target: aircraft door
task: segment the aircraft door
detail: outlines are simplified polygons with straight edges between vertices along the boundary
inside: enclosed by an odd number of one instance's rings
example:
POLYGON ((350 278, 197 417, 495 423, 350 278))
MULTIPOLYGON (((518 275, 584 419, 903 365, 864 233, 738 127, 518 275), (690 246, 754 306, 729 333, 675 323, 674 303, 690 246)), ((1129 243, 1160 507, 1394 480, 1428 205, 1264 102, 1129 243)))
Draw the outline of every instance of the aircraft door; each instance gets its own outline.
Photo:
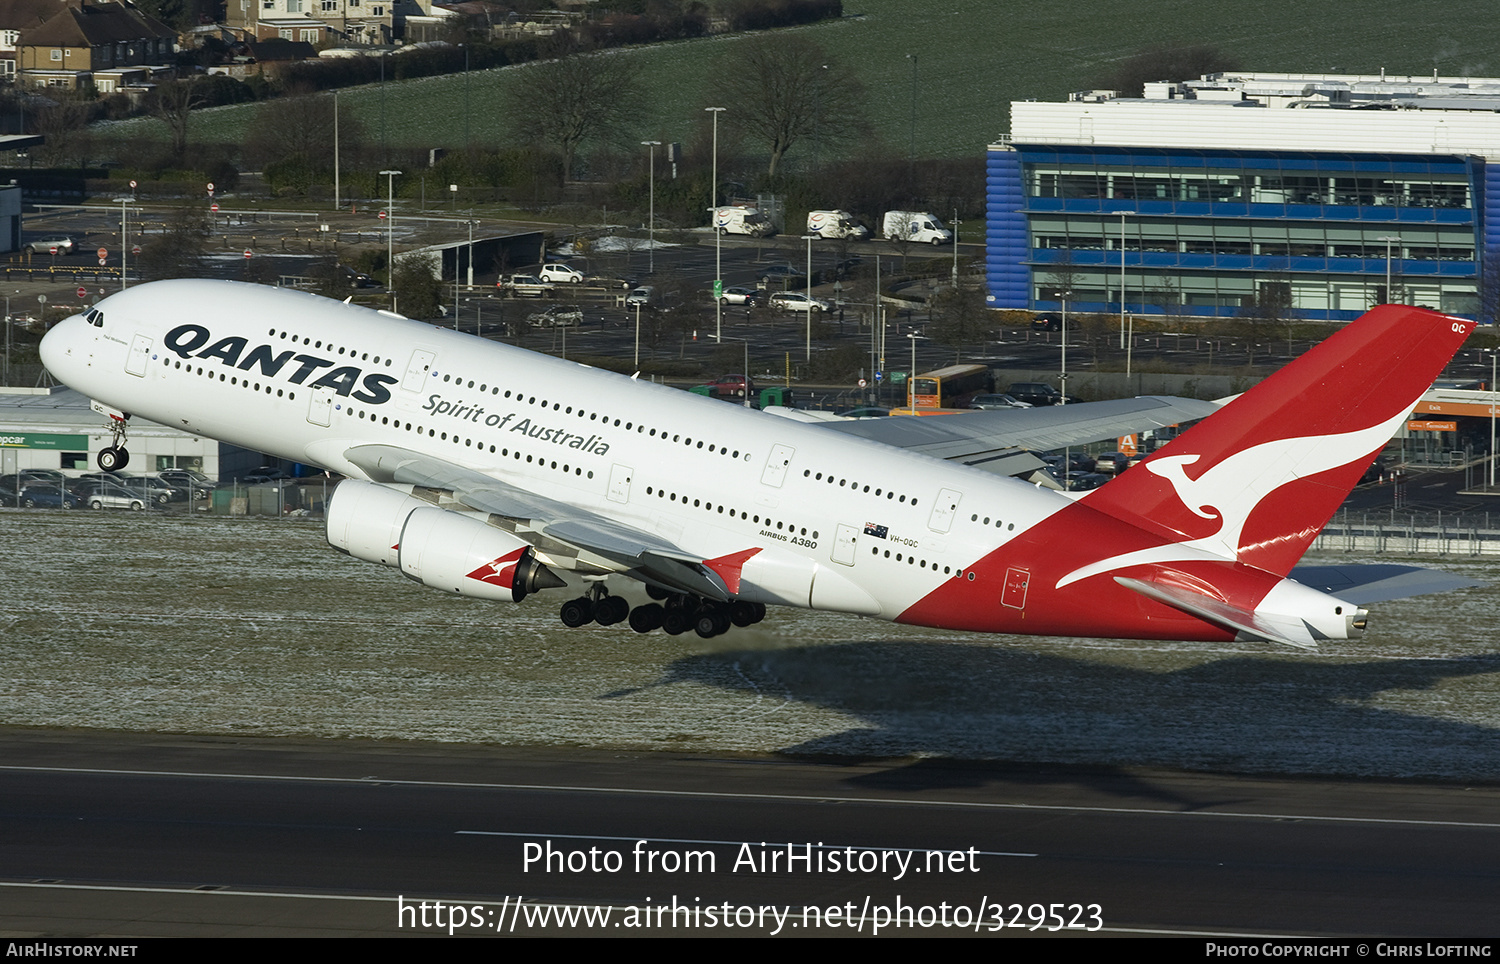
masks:
POLYGON ((840 524, 836 527, 834 543, 831 556, 832 561, 847 566, 854 566, 856 559, 857 540, 859 531, 855 526, 840 524))
POLYGON ((327 389, 313 389, 309 403, 308 420, 312 424, 324 427, 330 426, 333 400, 333 392, 327 389))
POLYGON ((616 464, 612 466, 608 489, 607 498, 611 501, 623 504, 628 503, 629 499, 632 470, 627 466, 616 464))
POLYGON ((149 336, 137 334, 133 339, 125 365, 127 373, 141 377, 145 377, 153 340, 149 336))
POLYGON ((403 390, 410 391, 421 391, 435 360, 435 352, 420 349, 415 349, 410 359, 402 383, 403 390))
POLYGON ((773 446, 763 471, 762 483, 769 486, 778 487, 782 485, 795 449, 790 446, 778 443, 773 446))
POLYGON ((1020 610, 1024 609, 1029 581, 1029 570, 1012 567, 1006 570, 1005 579, 1001 595, 1001 604, 1007 607, 1020 610))
POLYGON ((928 523, 930 529, 936 532, 945 533, 949 531, 958 506, 962 498, 962 494, 956 490, 944 488, 940 491, 937 498, 928 523))

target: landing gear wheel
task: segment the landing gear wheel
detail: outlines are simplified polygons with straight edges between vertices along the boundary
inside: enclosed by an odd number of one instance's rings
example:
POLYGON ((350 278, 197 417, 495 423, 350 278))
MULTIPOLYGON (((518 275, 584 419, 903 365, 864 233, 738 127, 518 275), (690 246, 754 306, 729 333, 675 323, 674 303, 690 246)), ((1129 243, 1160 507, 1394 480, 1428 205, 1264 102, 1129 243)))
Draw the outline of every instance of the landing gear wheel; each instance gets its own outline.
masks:
POLYGON ((101 450, 96 457, 96 461, 100 470, 108 472, 122 469, 129 463, 129 453, 123 448, 118 448, 111 446, 101 450))
MULTIPOLYGON (((730 607, 730 618, 734 625, 741 627, 746 627, 758 621, 757 615, 756 604, 745 601, 736 601, 730 607)), ((760 614, 763 615, 763 605, 760 614)))
POLYGON ((594 620, 594 605, 587 597, 580 597, 564 603, 560 610, 560 618, 564 625, 570 628, 578 628, 594 620))
POLYGON ((652 603, 633 608, 629 614, 629 623, 632 629, 639 633, 647 633, 662 627, 665 611, 659 604, 652 603))
POLYGON ((625 620, 630 613, 630 607, 628 601, 622 597, 614 596, 607 596, 594 603, 594 618, 601 625, 611 625, 625 620))
POLYGON ((688 630, 693 624, 694 616, 683 609, 678 608, 665 610, 663 617, 662 630, 668 634, 674 636, 679 635, 688 630))

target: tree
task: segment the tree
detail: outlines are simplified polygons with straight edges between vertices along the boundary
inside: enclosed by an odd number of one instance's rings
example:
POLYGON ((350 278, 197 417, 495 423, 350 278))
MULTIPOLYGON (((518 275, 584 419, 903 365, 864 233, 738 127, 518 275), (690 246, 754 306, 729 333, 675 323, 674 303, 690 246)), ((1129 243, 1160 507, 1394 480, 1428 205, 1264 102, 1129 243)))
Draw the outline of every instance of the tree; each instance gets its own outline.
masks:
POLYGON ((162 83, 156 87, 149 102, 152 115, 162 120, 169 128, 174 159, 181 159, 186 155, 187 134, 191 111, 204 104, 206 100, 193 81, 175 80, 162 83))
POLYGON ((527 66, 518 72, 518 82, 511 87, 509 107, 515 127, 526 137, 555 148, 562 157, 564 179, 571 178, 575 156, 586 143, 615 137, 628 123, 638 120, 641 89, 634 61, 619 55, 594 54, 573 56, 527 66))
POLYGON ((779 34, 738 43, 711 85, 713 98, 728 109, 725 117, 767 145, 769 152, 768 176, 774 177, 781 161, 797 142, 814 137, 821 141, 844 141, 864 130, 865 92, 859 81, 820 45, 805 38, 779 34))
POLYGON ((980 290, 961 287, 949 287, 935 294, 932 301, 933 319, 927 332, 935 341, 953 348, 956 363, 966 346, 979 348, 993 330, 992 320, 985 306, 983 294, 980 290))
POLYGON ((398 310, 409 318, 427 320, 438 316, 444 287, 436 274, 436 263, 434 257, 427 255, 409 255, 395 259, 393 285, 398 310))
POLYGON ((146 280, 198 277, 202 275, 203 263, 211 226, 200 209, 184 207, 174 213, 161 232, 149 235, 133 265, 146 280))

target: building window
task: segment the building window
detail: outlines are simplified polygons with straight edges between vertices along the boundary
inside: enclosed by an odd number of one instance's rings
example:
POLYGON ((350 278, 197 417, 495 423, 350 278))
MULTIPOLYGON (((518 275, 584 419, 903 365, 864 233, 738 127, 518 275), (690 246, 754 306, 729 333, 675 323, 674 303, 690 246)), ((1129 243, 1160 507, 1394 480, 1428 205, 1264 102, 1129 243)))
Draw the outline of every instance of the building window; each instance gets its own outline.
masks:
POLYGON ((316 29, 302 29, 300 32, 300 39, 304 42, 315 44, 319 41, 319 31, 316 29))
POLYGON ((283 28, 278 31, 280 39, 293 40, 294 38, 294 30, 291 28, 283 28))
POLYGON ((19 31, 7 30, 5 31, 0 31, 0 46, 13 48, 17 45, 19 38, 19 31))
POLYGON ((63 58, 61 49, 51 49, 51 60, 55 62, 61 62, 63 58))

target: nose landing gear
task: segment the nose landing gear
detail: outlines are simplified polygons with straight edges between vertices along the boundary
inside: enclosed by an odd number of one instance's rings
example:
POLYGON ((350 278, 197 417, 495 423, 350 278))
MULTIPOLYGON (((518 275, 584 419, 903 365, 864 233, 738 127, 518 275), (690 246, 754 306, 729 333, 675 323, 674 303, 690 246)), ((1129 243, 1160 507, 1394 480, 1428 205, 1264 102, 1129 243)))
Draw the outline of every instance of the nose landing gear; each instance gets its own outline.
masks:
POLYGON ((109 424, 112 444, 99 452, 96 457, 96 462, 100 470, 108 472, 124 469, 129 464, 129 454, 125 447, 127 424, 124 420, 111 417, 109 424))

